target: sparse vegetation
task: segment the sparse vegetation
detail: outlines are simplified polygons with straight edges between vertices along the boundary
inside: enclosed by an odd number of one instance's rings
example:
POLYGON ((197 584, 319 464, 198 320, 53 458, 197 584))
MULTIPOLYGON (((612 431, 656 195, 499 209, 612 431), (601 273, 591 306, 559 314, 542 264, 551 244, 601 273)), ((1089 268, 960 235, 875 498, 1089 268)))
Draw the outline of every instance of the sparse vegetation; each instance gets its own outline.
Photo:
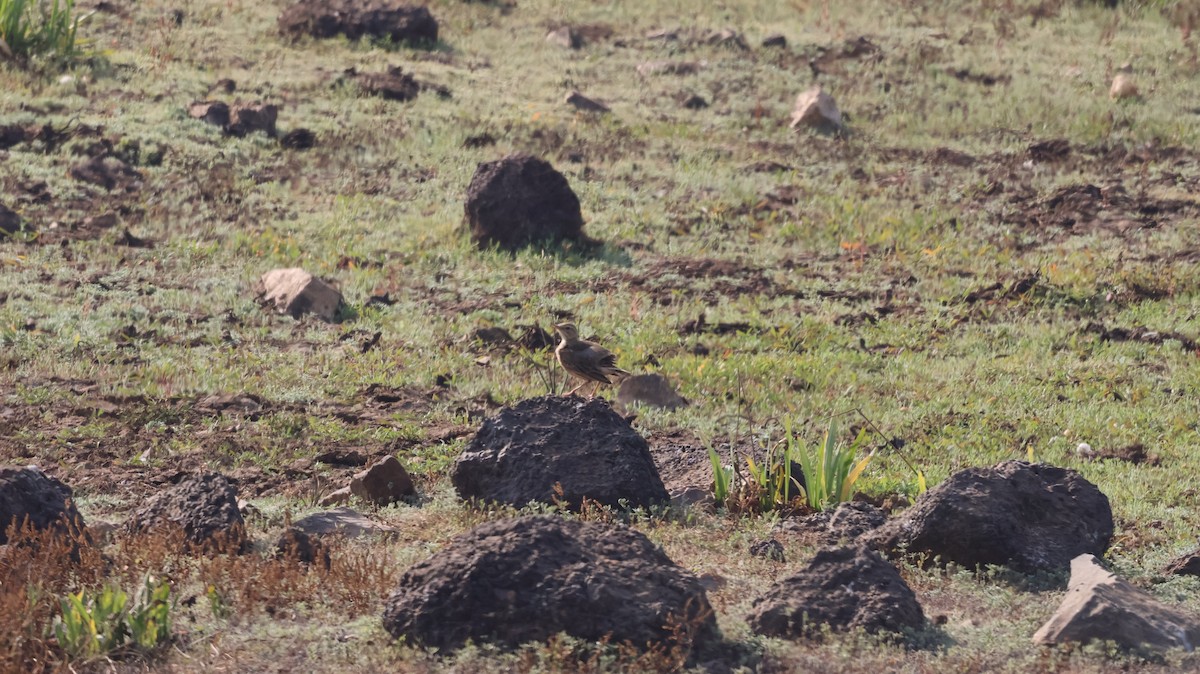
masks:
POLYGON ((816 510, 822 510, 848 500, 854 495, 854 487, 873 458, 873 453, 860 458, 856 456, 865 443, 868 431, 863 428, 851 443, 845 444, 840 441, 836 421, 831 421, 823 441, 810 450, 806 449, 802 440, 793 431, 790 425, 785 426, 784 451, 786 463, 797 462, 802 469, 805 477, 804 495, 809 506, 816 510))
POLYGON ((50 56, 63 60, 74 58, 78 54, 77 33, 81 16, 76 10, 74 0, 0 0, 0 60, 11 59, 24 62, 33 57, 50 56))
POLYGON ((170 615, 172 606, 170 585, 165 581, 156 581, 149 574, 132 599, 118 586, 109 584, 92 593, 86 590, 68 594, 60 600, 61 613, 54 619, 53 632, 59 646, 73 658, 87 660, 103 656, 111 656, 123 649, 130 648, 151 651, 167 643, 171 636, 170 615))
POLYGON ((900 566, 930 617, 942 617, 932 649, 905 649, 853 634, 797 643, 751 636, 744 618, 754 597, 825 543, 787 508, 790 460, 812 464, 805 499, 813 509, 859 494, 897 507, 959 469, 1028 457, 1076 469, 1110 497, 1118 530, 1106 563, 1187 610, 1200 614, 1200 586, 1191 578, 1161 578, 1161 565, 1195 545, 1200 316, 1200 115, 1194 114, 1197 60, 1188 3, 741 0, 711 6, 680 0, 629 2, 428 2, 440 25, 433 49, 367 40, 284 38, 276 22, 286 4, 203 0, 183 4, 0 0, 0 33, 12 54, 0 63, 0 202, 19 213, 24 232, 0 239, 0 463, 37 464, 72 486, 86 521, 116 526, 97 546, 8 545, 0 558, 1 671, 85 668, 87 655, 54 634, 63 599, 137 588, 147 574, 171 583, 172 647, 129 656, 128 668, 350 671, 606 671, 684 668, 671 653, 650 664, 616 646, 557 641, 507 654, 480 645, 449 656, 393 644, 378 622, 382 604, 402 573, 465 529, 518 511, 460 503, 445 475, 483 418, 522 398, 563 391, 562 373, 530 328, 571 320, 614 352, 624 370, 665 373, 690 404, 673 411, 638 407, 634 426, 649 442, 670 489, 714 490, 724 508, 630 514, 590 505, 578 517, 628 522, 706 583, 736 671, 1185 671, 1198 663, 1182 653, 1157 664, 1089 649, 1039 652, 1028 641, 1060 594, 999 581, 988 571, 900 566), (544 158, 570 181, 594 245, 504 252, 476 250, 463 229, 463 198, 476 166, 516 151, 544 158), (254 548, 245 554, 196 555, 120 528, 131 512, 181 473, 203 469, 236 476, 254 548), (328 567, 270 555, 270 540, 375 457, 394 454, 413 475, 421 499, 367 513, 398 533, 336 542, 328 567), (249 289, 267 269, 300 266, 337 286, 352 309, 338 325, 264 311, 249 289), (727 416, 796 421, 766 460, 706 451, 727 416), (188 114, 193 101, 277 103, 279 135, 233 133, 188 114), (796 95, 815 79, 837 101, 849 128, 843 139, 793 132, 787 125, 796 95), (405 103, 365 94, 346 72, 377 73, 395 65, 426 87, 405 103), (863 445, 829 432, 825 420, 857 406, 889 436, 863 445), (71 176, 94 157, 123 162, 131 173, 111 188, 71 176), (1115 103, 1107 95, 1114 74, 1128 62, 1142 97, 1115 103), (583 113, 561 103, 569 89, 607 103, 609 114, 583 113), (747 553, 768 537, 784 546, 786 563, 747 553), (578 50, 545 41, 548 29, 573 26, 578 50), (280 139, 296 129, 311 131, 311 148, 285 147, 280 139), (479 328, 504 328, 513 341, 475 339, 479 328), (51 77, 37 64, 67 62, 71 77, 51 77), (656 72, 637 68, 661 60, 695 65, 656 72), (742 506, 738 472, 760 489, 742 506), (786 46, 762 46, 769 33, 785 35, 786 46))

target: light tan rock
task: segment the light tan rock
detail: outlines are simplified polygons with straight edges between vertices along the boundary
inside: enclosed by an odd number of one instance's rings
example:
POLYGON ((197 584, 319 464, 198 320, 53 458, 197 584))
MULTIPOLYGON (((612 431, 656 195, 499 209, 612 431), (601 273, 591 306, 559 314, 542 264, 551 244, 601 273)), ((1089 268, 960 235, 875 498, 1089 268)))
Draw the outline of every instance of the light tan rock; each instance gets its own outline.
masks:
POLYGON ((348 504, 352 496, 352 494, 349 486, 346 486, 329 493, 319 500, 319 506, 325 507, 348 504))
POLYGON ((1159 652, 1177 648, 1192 651, 1200 641, 1200 622, 1196 617, 1164 604, 1146 592, 1119 578, 1101 566, 1094 555, 1082 554, 1072 560, 1068 593, 1055 613, 1033 636, 1034 644, 1051 645, 1067 642, 1111 641, 1128 650, 1159 652))
POLYGON ((1139 90, 1132 74, 1123 72, 1119 72, 1113 79, 1109 94, 1113 100, 1121 100, 1139 97, 1139 90))
POLYGON ((412 479, 396 457, 388 456, 352 477, 349 489, 351 494, 376 505, 385 506, 403 499, 416 493, 412 479))
POLYGON ((395 533, 395 528, 376 522, 348 507, 343 507, 310 515, 294 522, 292 527, 309 535, 319 536, 326 535, 340 535, 348 537, 354 537, 370 535, 383 535, 395 533))
POLYGON ((563 26, 559 28, 548 32, 545 38, 545 42, 567 49, 579 49, 582 45, 582 39, 573 29, 568 26, 563 26))
POLYGON ((835 131, 842 128, 842 115, 833 98, 818 85, 807 90, 798 95, 792 115, 791 127, 794 131, 803 128, 810 128, 825 131, 835 131))
POLYGON ((304 313, 312 313, 328 322, 334 322, 343 303, 342 293, 300 268, 270 270, 262 276, 257 288, 258 294, 263 301, 273 304, 279 313, 287 313, 297 318, 304 313))

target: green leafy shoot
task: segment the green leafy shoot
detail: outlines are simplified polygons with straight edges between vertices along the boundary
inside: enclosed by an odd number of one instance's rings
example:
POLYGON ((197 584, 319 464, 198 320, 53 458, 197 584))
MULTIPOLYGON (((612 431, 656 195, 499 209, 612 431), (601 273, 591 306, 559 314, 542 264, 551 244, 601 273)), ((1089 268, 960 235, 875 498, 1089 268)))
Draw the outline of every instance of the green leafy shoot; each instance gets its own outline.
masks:
POLYGON ((715 501, 719 505, 724 505, 730 494, 734 477, 734 470, 730 467, 723 465, 720 455, 713 449, 709 448, 708 453, 713 476, 713 493, 715 501))
POLYGON ((112 584, 94 592, 70 593, 60 601, 61 615, 56 617, 52 626, 54 635, 62 649, 72 657, 85 660, 113 654, 125 648, 134 648, 149 651, 170 640, 170 585, 166 582, 157 583, 148 575, 131 604, 127 593, 112 584))
POLYGON ((0 60, 15 60, 23 62, 34 56, 47 55, 68 59, 78 55, 77 30, 81 17, 76 14, 74 0, 0 0, 0 60))
POLYGON ((856 454, 866 440, 866 429, 862 430, 851 444, 845 446, 837 441, 838 431, 836 421, 831 421, 823 442, 812 452, 805 451, 800 438, 793 432, 790 423, 785 423, 785 436, 789 455, 799 462, 805 477, 805 496, 809 506, 818 511, 853 498, 854 486, 870 463, 874 452, 856 461, 856 454))

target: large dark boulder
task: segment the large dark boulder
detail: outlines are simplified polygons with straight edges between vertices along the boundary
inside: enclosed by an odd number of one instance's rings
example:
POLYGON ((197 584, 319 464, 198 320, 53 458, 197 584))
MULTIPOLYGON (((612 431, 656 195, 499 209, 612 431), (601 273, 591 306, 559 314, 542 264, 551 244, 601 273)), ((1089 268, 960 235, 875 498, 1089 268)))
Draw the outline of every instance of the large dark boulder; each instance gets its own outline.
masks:
POLYGON ((544 160, 523 154, 514 154, 495 161, 479 164, 468 188, 465 212, 473 241, 481 248, 496 246, 508 250, 515 250, 532 244, 584 240, 582 232, 583 220, 579 201, 565 177, 544 160))
POLYGON ((776 583, 765 594, 754 601, 748 621, 753 631, 766 636, 797 638, 811 636, 825 624, 835 631, 862 629, 871 633, 897 633, 921 629, 925 622, 924 613, 913 592, 894 567, 874 551, 861 545, 822 549, 805 569, 776 583))
POLYGON ((454 651, 469 641, 495 644, 509 650, 530 641, 543 641, 561 632, 590 642, 608 637, 614 643, 630 643, 637 648, 672 645, 678 624, 691 644, 674 642, 685 649, 692 644, 700 646, 719 635, 713 612, 699 580, 670 560, 665 553, 642 534, 624 526, 574 521, 552 516, 531 516, 486 523, 455 538, 438 553, 406 571, 386 605, 383 621, 388 632, 415 645, 454 651))
POLYGON ((1044 464, 1008 460, 990 468, 970 468, 957 473, 919 498, 912 508, 866 536, 874 545, 892 552, 921 553, 942 563, 952 562, 971 568, 981 565, 1005 565, 1020 572, 1065 571, 1076 556, 1087 553, 1102 556, 1109 546, 1115 528, 1108 499, 1098 488, 1075 471, 1044 464))
POLYGON ((218 473, 208 472, 186 477, 168 489, 153 496, 130 517, 129 529, 140 532, 169 533, 181 530, 189 543, 201 548, 210 547, 229 550, 243 550, 247 544, 244 521, 237 503, 237 489, 227 478, 218 473))
POLYGON ((279 29, 285 35, 294 37, 307 36, 329 39, 341 33, 352 40, 367 36, 418 44, 432 44, 438 40, 438 24, 427 8, 405 4, 394 0, 301 0, 281 14, 278 20, 279 29))
POLYGON ((8 467, 0 469, 0 544, 9 543, 9 530, 14 528, 18 530, 28 527, 36 531, 55 530, 71 536, 84 530, 84 521, 73 502, 72 490, 62 482, 46 475, 39 469, 33 466, 22 468, 8 467))
POLYGON ((552 503, 559 501, 578 511, 585 498, 608 506, 637 508, 670 502, 645 440, 601 398, 586 400, 579 397, 545 396, 526 400, 501 410, 497 416, 487 419, 457 460, 450 476, 460 497, 523 507, 531 502, 552 503))

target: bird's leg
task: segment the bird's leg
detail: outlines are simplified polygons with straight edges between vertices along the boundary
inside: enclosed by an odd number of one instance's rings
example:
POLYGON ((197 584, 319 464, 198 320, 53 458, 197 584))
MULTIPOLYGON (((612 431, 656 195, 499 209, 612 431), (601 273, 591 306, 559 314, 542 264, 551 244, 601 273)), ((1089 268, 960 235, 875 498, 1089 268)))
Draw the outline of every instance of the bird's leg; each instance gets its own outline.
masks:
POLYGON ((590 399, 594 398, 598 391, 600 387, 600 382, 594 382, 593 388, 588 396, 589 400, 590 399))
POLYGON ((577 392, 581 388, 585 386, 589 382, 585 380, 569 392, 563 394, 563 397, 568 397, 577 392))

